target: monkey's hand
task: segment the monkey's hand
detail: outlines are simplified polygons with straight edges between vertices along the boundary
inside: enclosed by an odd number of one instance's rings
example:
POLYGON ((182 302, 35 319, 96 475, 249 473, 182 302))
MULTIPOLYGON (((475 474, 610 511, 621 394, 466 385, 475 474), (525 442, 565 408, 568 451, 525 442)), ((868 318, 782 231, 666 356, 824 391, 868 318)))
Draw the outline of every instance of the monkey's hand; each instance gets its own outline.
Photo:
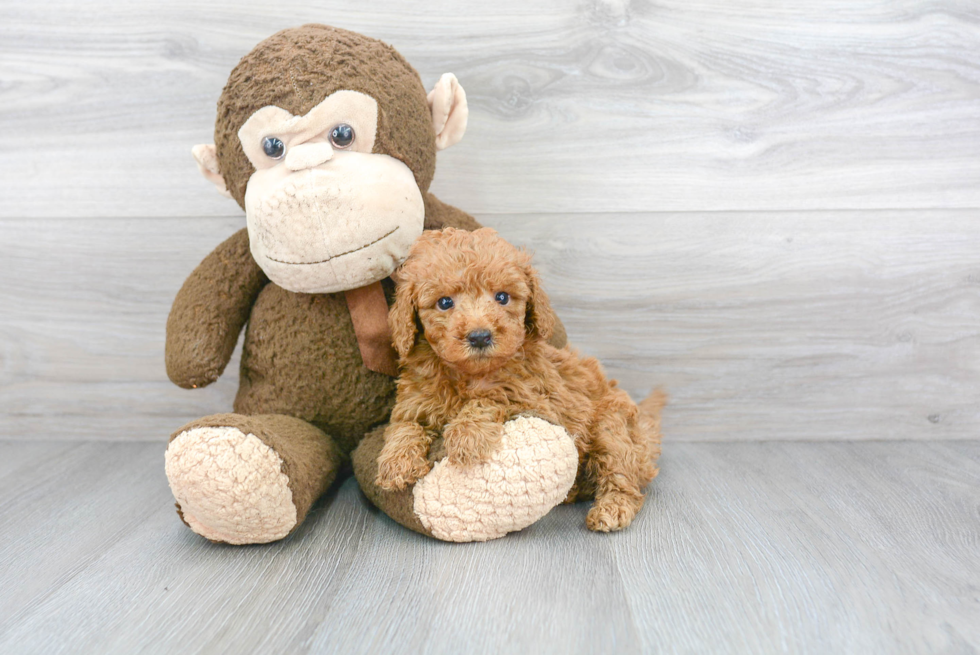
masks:
POLYGON ((378 471, 375 483, 385 491, 400 491, 424 476, 430 471, 431 465, 427 458, 430 438, 420 424, 409 422, 397 422, 389 425, 384 434, 385 443, 378 457, 378 471))
POLYGON ((167 322, 166 363, 168 376, 176 384, 184 388, 203 387, 213 382, 221 375, 233 352, 240 332, 249 315, 258 293, 268 280, 251 256, 247 231, 242 229, 217 247, 189 276, 176 296, 167 322))

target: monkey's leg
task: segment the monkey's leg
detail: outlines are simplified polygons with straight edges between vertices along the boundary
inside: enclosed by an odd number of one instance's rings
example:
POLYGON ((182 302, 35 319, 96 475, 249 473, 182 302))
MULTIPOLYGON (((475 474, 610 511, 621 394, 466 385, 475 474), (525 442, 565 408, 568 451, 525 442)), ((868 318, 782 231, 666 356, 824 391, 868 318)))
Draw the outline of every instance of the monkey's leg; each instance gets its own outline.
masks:
POLYGON ((364 438, 352 455, 354 473, 363 491, 374 504, 401 525, 441 540, 461 542, 495 539, 528 526, 540 519, 565 498, 574 480, 578 466, 578 454, 573 440, 564 429, 538 418, 521 416, 504 423, 503 437, 486 462, 466 467, 457 466, 449 462, 441 438, 434 441, 429 451, 429 461, 434 463, 431 471, 413 485, 401 490, 387 491, 377 485, 378 458, 384 443, 384 428, 377 428, 364 438))
POLYGON ((263 415, 219 414, 200 419, 182 427, 172 435, 166 453, 166 471, 182 520, 195 532, 213 541, 233 544, 266 543, 284 538, 302 522, 311 506, 331 485, 342 462, 340 451, 331 437, 304 420, 282 415, 263 415))

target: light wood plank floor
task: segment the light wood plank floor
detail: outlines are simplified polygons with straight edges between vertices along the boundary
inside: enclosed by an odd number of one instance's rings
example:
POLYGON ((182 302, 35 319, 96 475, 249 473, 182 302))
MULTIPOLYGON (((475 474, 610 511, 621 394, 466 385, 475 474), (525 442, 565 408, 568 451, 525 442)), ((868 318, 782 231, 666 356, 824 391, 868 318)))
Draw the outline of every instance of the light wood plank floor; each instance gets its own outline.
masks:
POLYGON ((297 536, 266 547, 215 546, 192 534, 177 520, 163 473, 161 444, 139 443, 3 442, 0 448, 0 653, 270 652, 526 652, 714 652, 911 653, 974 652, 980 644, 980 525, 980 442, 674 443, 665 448, 664 466, 638 522, 622 534, 593 535, 584 528, 585 505, 560 507, 524 532, 488 544, 450 545, 413 534, 372 509, 351 478, 320 503, 297 536))

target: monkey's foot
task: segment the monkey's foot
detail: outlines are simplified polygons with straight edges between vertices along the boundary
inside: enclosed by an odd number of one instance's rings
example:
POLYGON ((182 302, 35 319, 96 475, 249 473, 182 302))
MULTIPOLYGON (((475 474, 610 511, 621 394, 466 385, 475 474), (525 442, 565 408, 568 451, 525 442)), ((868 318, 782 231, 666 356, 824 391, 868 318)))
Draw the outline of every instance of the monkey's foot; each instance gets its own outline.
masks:
POLYGON ((487 461, 465 467, 449 463, 441 437, 433 441, 428 460, 434 463, 432 470, 412 486, 396 491, 383 490, 377 483, 378 460, 384 445, 384 425, 366 435, 352 455, 353 470, 363 491, 375 505, 400 524, 417 532, 446 541, 465 542, 495 539, 533 524, 566 498, 577 474, 578 454, 574 441, 563 428, 539 418, 519 417, 504 424, 503 435, 487 461))
POLYGON ((529 526, 541 518, 566 497, 576 477, 578 466, 578 454, 573 440, 563 428, 537 418, 522 416, 505 423, 501 442, 485 462, 466 467, 457 466, 445 459, 435 464, 431 472, 416 484, 413 491, 415 514, 431 535, 441 540, 462 542, 494 539, 529 526))
POLYGON ((248 434, 234 427, 197 427, 180 433, 171 441, 166 452, 166 473, 182 519, 196 533, 210 540, 232 544, 265 543, 282 539, 297 525, 298 518, 288 477, 283 471, 283 461, 277 452, 253 434, 248 434))

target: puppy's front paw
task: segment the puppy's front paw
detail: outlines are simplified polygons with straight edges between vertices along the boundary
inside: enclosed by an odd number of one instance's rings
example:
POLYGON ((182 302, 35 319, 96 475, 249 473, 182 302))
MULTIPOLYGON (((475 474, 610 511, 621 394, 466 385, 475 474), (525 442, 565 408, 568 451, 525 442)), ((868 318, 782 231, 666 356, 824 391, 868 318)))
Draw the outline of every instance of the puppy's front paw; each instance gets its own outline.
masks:
POLYGON ((642 504, 642 497, 638 500, 628 494, 613 492, 596 499, 586 518, 586 525, 591 531, 609 532, 623 529, 630 525, 642 504))
POLYGON ((503 433, 503 424, 487 421, 460 421, 449 424, 444 431, 444 441, 448 461, 457 466, 468 467, 488 461, 501 440, 503 433))
POLYGON ((401 491, 426 475, 431 468, 431 464, 424 458, 405 453, 397 454, 387 454, 383 452, 378 461, 378 473, 376 479, 376 484, 385 491, 401 491))

